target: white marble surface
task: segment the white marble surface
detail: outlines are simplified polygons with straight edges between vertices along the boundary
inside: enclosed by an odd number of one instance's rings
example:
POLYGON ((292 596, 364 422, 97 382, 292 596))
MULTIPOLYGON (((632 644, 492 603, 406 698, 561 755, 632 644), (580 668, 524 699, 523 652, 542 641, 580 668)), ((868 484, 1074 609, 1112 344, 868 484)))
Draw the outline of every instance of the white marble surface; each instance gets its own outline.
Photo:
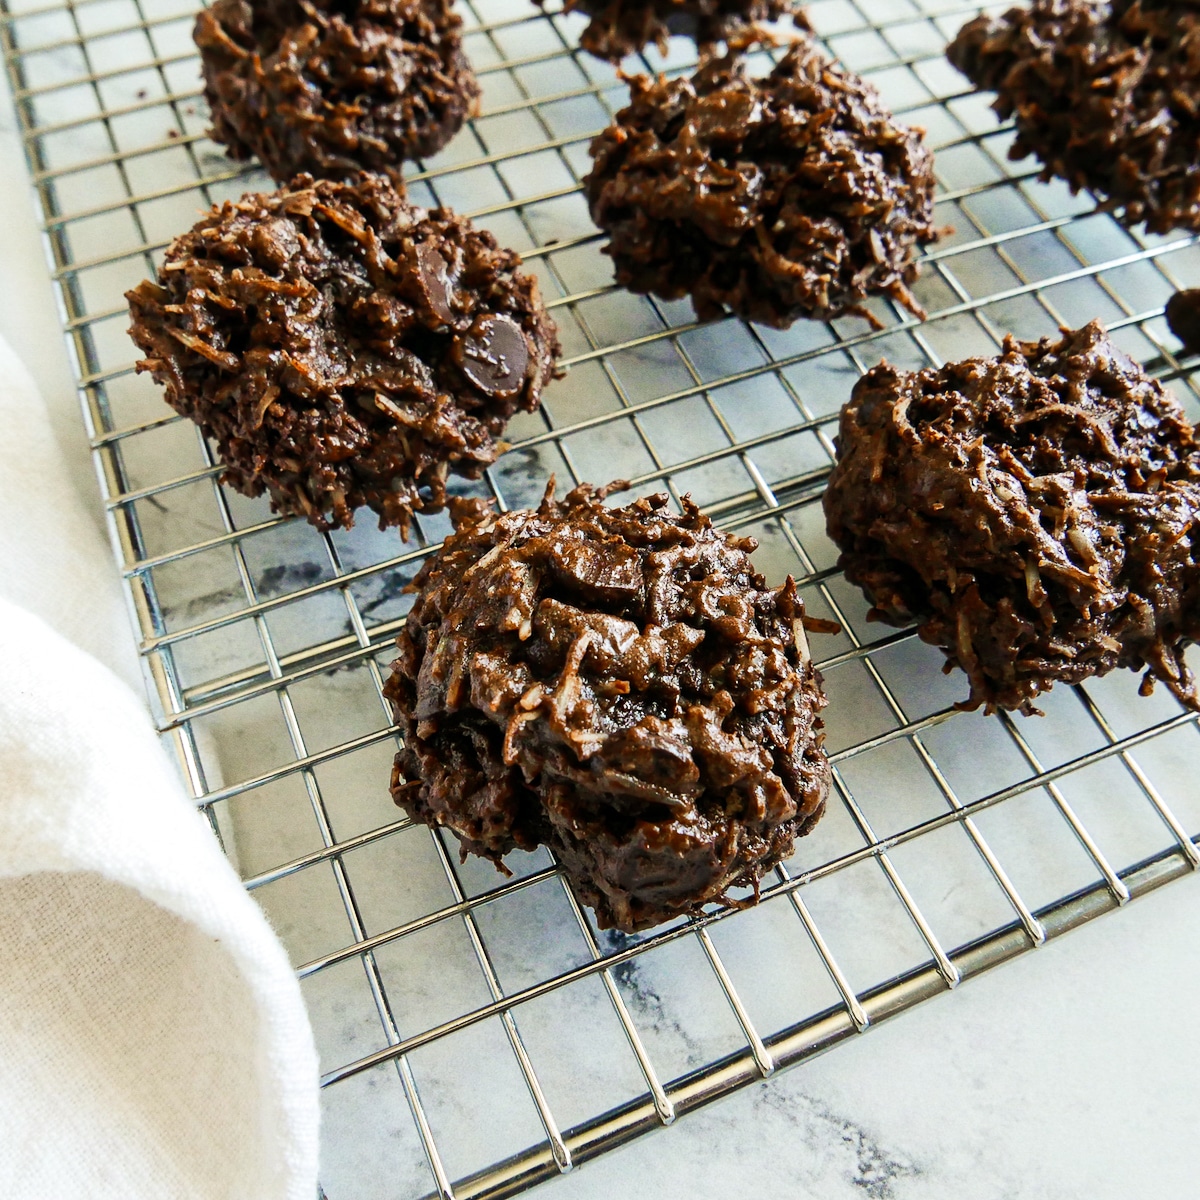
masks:
MULTIPOLYGON (((1199 1194, 1194 1148, 1200 1112, 1193 1046, 1200 997, 1200 882, 1190 878, 999 970, 791 1073, 682 1120, 678 1126, 582 1168, 538 1193, 566 1200, 607 1200, 613 1196, 718 1197, 755 1194, 799 1198, 890 1200, 993 1197, 1183 1198, 1199 1194)), ((81 491, 95 504, 95 491, 13 121, 6 93, 0 112, 0 331, 22 354, 45 391, 59 434, 77 466, 81 491)))
POLYGON ((547 1190, 567 1200, 605 1200, 616 1195, 724 1197, 757 1194, 797 1200, 997 1200, 1001 1198, 1182 1199, 1198 1194, 1194 1148, 1200 1109, 1192 1047, 1200 989, 1200 886, 1190 878, 905 1015, 814 1061, 684 1120, 679 1127, 612 1154, 547 1190))

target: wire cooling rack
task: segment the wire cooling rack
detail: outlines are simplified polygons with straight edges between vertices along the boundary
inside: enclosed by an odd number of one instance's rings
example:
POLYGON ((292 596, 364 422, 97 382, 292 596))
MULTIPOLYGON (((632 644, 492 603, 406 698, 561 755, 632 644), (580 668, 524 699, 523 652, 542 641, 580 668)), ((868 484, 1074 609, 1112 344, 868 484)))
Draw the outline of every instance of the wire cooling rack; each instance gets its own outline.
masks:
MULTIPOLYGON (((525 255, 558 319, 570 374, 548 390, 542 411, 513 422, 512 447, 479 484, 458 485, 507 507, 535 502, 552 471, 561 482, 630 477, 637 491, 691 492, 721 524, 759 538, 758 564, 777 582, 794 573, 811 612, 838 620, 844 632, 813 647, 826 675, 836 791, 822 824, 765 883, 756 910, 717 911, 633 938, 597 931, 544 853, 511 855, 508 880, 398 813, 386 792, 395 741, 380 690, 412 574, 449 527, 443 518, 419 518, 410 544, 361 524, 325 536, 220 486, 213 451, 134 371, 122 292, 152 272, 166 244, 211 203, 270 184, 260 172, 235 168, 204 135, 189 0, 0 0, 0 29, 118 558, 128 584, 158 720, 225 849, 286 943, 303 984, 324 1066, 322 1181, 327 1197, 506 1197, 835 1043, 1198 866, 1197 720, 1163 692, 1141 700, 1130 672, 1049 694, 1043 719, 956 713, 966 683, 911 633, 866 624, 863 599, 838 576, 819 507, 839 409, 858 374, 883 357, 913 367, 994 350, 1003 331, 1034 337, 1101 316, 1126 350, 1172 384, 1194 418, 1200 406, 1160 314, 1175 287, 1200 281, 1200 252, 1190 236, 1143 237, 1004 156, 1012 137, 942 58, 945 42, 976 9, 928 0, 818 0, 809 13, 831 53, 873 81, 899 115, 925 127, 937 155, 938 223, 954 229, 927 253, 917 294, 931 315, 923 325, 879 302, 880 332, 855 318, 773 332, 730 319, 700 327, 687 304, 664 304, 616 290, 578 189, 590 140, 625 98, 617 73, 576 49, 581 21, 513 0, 461 2, 468 51, 484 86, 482 112, 441 155, 409 172, 414 198, 467 212, 525 255)), ((666 61, 649 51, 649 69, 687 70, 695 52, 677 38, 666 61)))

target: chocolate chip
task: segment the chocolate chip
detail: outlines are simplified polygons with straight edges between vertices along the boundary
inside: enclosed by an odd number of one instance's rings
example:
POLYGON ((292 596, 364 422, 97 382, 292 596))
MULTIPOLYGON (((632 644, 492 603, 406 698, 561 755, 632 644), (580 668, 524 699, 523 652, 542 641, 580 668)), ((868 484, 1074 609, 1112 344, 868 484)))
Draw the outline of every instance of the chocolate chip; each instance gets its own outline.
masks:
POLYGON ((469 381, 487 395, 499 397, 512 395, 519 391, 524 382, 529 358, 528 343, 520 327, 507 315, 489 315, 478 318, 467 333, 455 339, 453 350, 454 361, 469 381))
POLYGON ((590 542, 565 539, 556 546, 556 553, 551 566, 557 578, 589 599, 614 600, 636 593, 644 584, 640 555, 635 548, 611 542, 600 548, 590 542))
POLYGON ((445 324, 454 324, 456 317, 453 306, 456 295, 455 280, 452 276, 450 265, 439 251, 427 242, 416 247, 416 259, 418 270, 418 278, 427 303, 435 315, 445 324))

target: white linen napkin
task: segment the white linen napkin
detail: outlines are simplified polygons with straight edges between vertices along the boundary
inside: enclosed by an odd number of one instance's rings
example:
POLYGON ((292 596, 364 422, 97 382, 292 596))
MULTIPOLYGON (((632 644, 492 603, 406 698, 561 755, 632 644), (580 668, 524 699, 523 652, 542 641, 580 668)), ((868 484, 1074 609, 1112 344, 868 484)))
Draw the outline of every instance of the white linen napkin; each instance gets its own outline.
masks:
POLYGON ((100 532, 80 504, 34 385, 9 348, 0 339, 0 472, 8 509, 0 536, 0 1191, 9 1200, 56 1200, 60 1197, 191 1200, 312 1200, 316 1191, 318 1105, 316 1054, 300 990, 283 948, 229 865, 202 817, 188 799, 140 700, 119 677, 138 679, 128 618, 100 532))

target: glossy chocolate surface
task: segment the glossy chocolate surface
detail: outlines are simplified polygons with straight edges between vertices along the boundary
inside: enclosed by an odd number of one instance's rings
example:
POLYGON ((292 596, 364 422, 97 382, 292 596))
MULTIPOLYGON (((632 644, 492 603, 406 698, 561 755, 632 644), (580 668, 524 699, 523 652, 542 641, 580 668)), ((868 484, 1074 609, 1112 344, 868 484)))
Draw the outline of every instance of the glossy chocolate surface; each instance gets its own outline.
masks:
POLYGON ((802 317, 825 319, 846 312, 860 312, 867 296, 885 294, 917 314, 921 311, 908 286, 916 278, 913 250, 934 238, 932 157, 918 132, 896 123, 872 87, 835 65, 806 38, 795 45, 765 79, 750 78, 738 56, 712 60, 690 79, 632 79, 630 104, 592 144, 593 169, 583 182, 594 222, 607 233, 619 284, 673 300, 690 294, 698 316, 705 320, 729 309, 743 318, 782 328, 802 317))
POLYGON ((362 169, 398 175, 403 160, 433 155, 451 139, 476 107, 481 90, 461 47, 461 20, 445 0, 217 0, 199 13, 193 35, 200 52, 214 139, 224 144, 233 159, 258 158, 277 181, 283 182, 300 172, 344 180, 362 169))
POLYGON ((382 176, 366 176, 354 185, 300 178, 278 192, 249 195, 215 209, 170 247, 156 281, 145 281, 129 293, 133 338, 146 357, 138 365, 164 386, 167 401, 216 441, 229 483, 252 496, 268 491, 276 511, 303 515, 320 528, 351 525, 354 508, 368 505, 385 525, 407 526, 412 514, 442 507, 448 471, 475 478, 496 458, 496 437, 516 410, 535 410, 559 350, 554 324, 543 309, 535 279, 520 272, 518 255, 498 247, 493 236, 446 209, 428 211, 411 205, 382 176))
POLYGON ((1056 682, 1076 683, 1119 667, 1146 668, 1145 690, 1162 680, 1183 703, 1200 708, 1195 679, 1184 660, 1185 639, 1200 636, 1200 445, 1175 398, 1111 343, 1098 321, 1036 344, 1007 339, 1002 355, 909 373, 882 363, 860 379, 841 418, 837 462, 824 500, 830 536, 839 545, 846 578, 862 587, 879 618, 898 624, 918 620, 920 636, 967 673, 971 690, 966 706, 1034 711, 1033 700, 1056 682))
POLYGON ((965 25, 947 51, 948 58, 978 87, 998 93, 993 108, 1003 118, 1013 118, 1018 133, 1008 156, 1017 160, 1032 152, 1044 163, 1043 177, 1060 176, 1074 189, 1090 188, 1130 226, 1144 221, 1149 232, 1164 233, 1176 227, 1200 231, 1200 6, 1177 0, 1035 0, 1029 8, 1012 8, 1001 17, 979 17, 965 25))
POLYGON ((452 829, 467 851, 499 861, 510 849, 550 845, 582 900, 595 908, 601 926, 642 929, 726 898, 731 888, 755 887, 762 873, 791 854, 794 840, 812 827, 823 810, 830 779, 819 712, 826 702, 809 653, 803 606, 791 582, 770 590, 749 559, 756 542, 718 532, 691 502, 676 516, 662 494, 616 509, 604 505, 605 490, 582 486, 558 502, 549 494, 538 509, 495 514, 480 502, 457 511, 458 529, 413 581, 417 599, 398 640, 399 653, 386 689, 405 739, 393 776, 393 796, 414 818, 452 829))

